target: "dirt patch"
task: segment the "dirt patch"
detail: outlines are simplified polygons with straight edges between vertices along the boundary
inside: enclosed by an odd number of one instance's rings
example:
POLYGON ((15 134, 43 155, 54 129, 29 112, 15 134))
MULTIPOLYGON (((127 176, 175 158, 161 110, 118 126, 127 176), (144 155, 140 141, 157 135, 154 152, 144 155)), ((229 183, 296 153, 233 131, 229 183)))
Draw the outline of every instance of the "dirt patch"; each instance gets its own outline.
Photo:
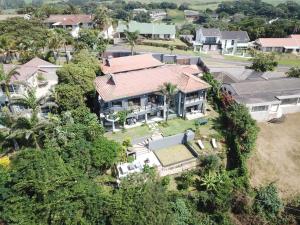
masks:
POLYGON ((287 115, 286 121, 281 124, 259 123, 260 131, 257 142, 257 148, 253 156, 249 159, 248 164, 251 179, 250 180, 252 187, 258 187, 272 182, 276 183, 282 197, 285 199, 291 198, 300 193, 300 113, 287 115))

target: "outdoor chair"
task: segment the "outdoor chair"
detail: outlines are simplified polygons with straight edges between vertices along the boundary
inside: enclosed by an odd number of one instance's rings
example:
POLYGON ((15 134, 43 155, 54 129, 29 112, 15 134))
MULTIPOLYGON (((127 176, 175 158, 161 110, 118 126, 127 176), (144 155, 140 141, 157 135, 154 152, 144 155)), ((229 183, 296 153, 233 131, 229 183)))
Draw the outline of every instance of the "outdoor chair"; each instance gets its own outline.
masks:
POLYGON ((217 149, 215 148, 217 148, 217 143, 215 138, 212 138, 212 144, 213 148, 217 149))
POLYGON ((198 140, 197 142, 199 146, 202 150, 204 149, 204 145, 201 140, 198 140))

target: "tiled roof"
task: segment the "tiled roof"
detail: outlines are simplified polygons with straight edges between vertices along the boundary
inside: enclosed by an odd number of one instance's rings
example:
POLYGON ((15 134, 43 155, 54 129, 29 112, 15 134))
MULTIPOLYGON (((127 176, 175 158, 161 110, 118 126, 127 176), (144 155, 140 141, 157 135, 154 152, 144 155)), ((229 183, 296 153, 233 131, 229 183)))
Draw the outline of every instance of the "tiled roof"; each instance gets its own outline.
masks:
POLYGON ((101 69, 104 74, 115 73, 125 72, 130 71, 144 69, 155 67, 164 65, 160 61, 154 58, 153 58, 151 54, 144 54, 142 55, 138 55, 125 57, 121 57, 108 59, 104 60, 104 63, 100 65, 101 69), (107 60, 109 61, 109 64, 107 64, 107 60))
POLYGON ((160 90, 160 88, 164 83, 169 82, 176 85, 179 90, 186 93, 208 88, 210 86, 205 82, 193 75, 185 73, 176 72, 168 66, 160 66, 162 67, 153 68, 122 73, 109 75, 109 74, 102 76, 96 78, 95 83, 96 89, 101 98, 105 101, 110 101, 128 97, 131 97, 154 92, 160 90))
POLYGON ((237 40, 243 42, 248 42, 250 40, 247 32, 245 31, 221 31, 221 39, 228 40, 237 40))
POLYGON ((55 65, 39 58, 37 57, 34 58, 28 62, 22 65, 4 64, 4 69, 6 72, 15 67, 17 68, 16 70, 17 74, 12 77, 12 81, 25 81, 35 73, 39 71, 47 72, 47 68, 56 68, 61 67, 56 65, 55 65))
POLYGON ((88 23, 92 22, 92 17, 91 15, 81 14, 73 14, 71 15, 51 15, 44 21, 47 23, 52 23, 58 25, 77 25, 80 23, 88 23))
POLYGON ((288 37, 290 37, 295 39, 300 40, 300 34, 293 34, 288 37))
POLYGON ((129 30, 130 32, 139 31, 140 34, 156 34, 161 35, 166 34, 175 35, 176 33, 175 25, 169 25, 162 23, 140 23, 135 21, 131 21, 127 24, 123 23, 124 22, 119 22, 117 29, 117 32, 124 32, 125 30, 129 30))
POLYGON ((300 47, 300 44, 296 39, 292 38, 261 38, 256 41, 263 47, 282 47, 289 48, 300 47))

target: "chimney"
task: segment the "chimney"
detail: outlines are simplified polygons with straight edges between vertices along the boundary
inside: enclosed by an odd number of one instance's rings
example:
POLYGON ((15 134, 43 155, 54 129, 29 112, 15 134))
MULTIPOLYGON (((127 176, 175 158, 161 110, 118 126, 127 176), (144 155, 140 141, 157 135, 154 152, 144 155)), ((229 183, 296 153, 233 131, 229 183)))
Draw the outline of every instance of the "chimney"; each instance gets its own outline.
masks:
POLYGON ((105 61, 105 65, 110 67, 110 62, 109 58, 106 58, 105 61))

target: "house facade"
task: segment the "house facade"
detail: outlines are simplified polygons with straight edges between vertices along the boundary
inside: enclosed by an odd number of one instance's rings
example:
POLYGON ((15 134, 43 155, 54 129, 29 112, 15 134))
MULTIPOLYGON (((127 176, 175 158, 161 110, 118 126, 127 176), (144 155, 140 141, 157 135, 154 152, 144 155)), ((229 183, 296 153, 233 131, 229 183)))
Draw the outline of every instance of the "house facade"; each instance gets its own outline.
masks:
POLYGON ((50 28, 61 28, 70 30, 71 35, 76 38, 77 38, 79 34, 80 28, 84 28, 85 29, 94 27, 94 24, 92 15, 80 14, 71 14, 69 15, 50 15, 46 20, 45 18, 44 23, 50 28))
POLYGON ((176 31, 175 25, 169 25, 161 23, 141 23, 134 21, 130 21, 127 25, 123 22, 119 22, 118 26, 116 30, 117 38, 121 38, 121 39, 125 37, 124 31, 128 29, 131 33, 132 32, 138 31, 140 35, 146 38, 153 39, 159 39, 170 40, 175 39, 176 31))
POLYGON ((300 54, 300 35, 290 35, 289 37, 285 38, 260 38, 255 41, 255 45, 256 49, 257 49, 264 52, 270 52, 289 53, 300 54))
POLYGON ((280 118, 282 115, 290 113, 300 112, 300 78, 280 78, 278 79, 254 80, 249 80, 242 82, 227 84, 222 84, 222 90, 232 96, 235 101, 239 103, 243 104, 248 108, 252 118, 258 121, 267 121, 271 120, 275 118, 280 118))
POLYGON ((193 44, 194 48, 194 51, 206 52, 211 51, 220 51, 221 49, 222 54, 234 54, 248 49, 250 39, 246 31, 221 31, 216 28, 199 28, 196 32, 196 36, 195 40, 193 44))
MULTIPOLYGON (((37 98, 45 97, 45 96, 49 95, 51 91, 58 82, 58 78, 56 74, 56 70, 61 67, 53 64, 36 57, 28 62, 24 64, 17 67, 15 75, 13 75, 9 89, 11 98, 12 97, 25 95, 28 87, 28 86, 32 87, 36 89, 36 94, 37 98)), ((4 87, 1 87, 0 94, 0 102, 1 106, 7 105, 7 97, 4 91, 4 87)), ((4 64, 4 70, 6 73, 17 66, 10 64, 4 64)), ((23 107, 16 105, 11 107, 15 112, 19 112, 23 110, 23 107)))
POLYGON ((168 109, 170 117, 178 116, 186 118, 189 114, 194 115, 198 114, 200 116, 205 113, 206 95, 209 85, 197 77, 189 73, 183 73, 184 70, 180 70, 179 65, 166 65, 155 59, 150 55, 145 55, 131 56, 111 59, 101 66, 104 75, 96 78, 95 84, 98 95, 99 114, 103 121, 104 125, 112 126, 115 130, 115 123, 118 120, 115 115, 120 111, 127 111, 128 113, 126 120, 126 125, 132 125, 140 122, 147 122, 151 120, 163 120, 166 118, 168 109), (164 83, 169 82, 177 86, 178 90, 171 100, 170 106, 167 105, 166 97, 160 91, 164 83))

